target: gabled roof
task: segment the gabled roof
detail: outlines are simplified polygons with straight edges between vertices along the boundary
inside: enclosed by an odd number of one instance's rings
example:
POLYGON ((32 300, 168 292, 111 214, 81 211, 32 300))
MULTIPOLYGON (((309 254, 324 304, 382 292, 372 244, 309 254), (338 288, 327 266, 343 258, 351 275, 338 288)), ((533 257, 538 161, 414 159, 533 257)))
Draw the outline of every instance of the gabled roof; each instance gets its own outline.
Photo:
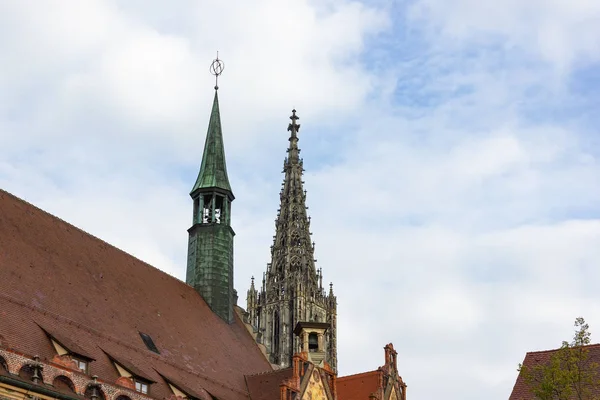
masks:
POLYGON ((88 355, 86 355, 86 351, 79 346, 69 338, 62 336, 39 324, 37 324, 51 339, 56 341, 60 345, 70 352, 77 355, 85 358, 91 361, 96 361, 88 355))
POLYGON ((113 383, 120 377, 105 352, 134 367, 138 372, 156 382, 150 388, 150 397, 167 398, 172 393, 157 371, 187 385, 194 392, 201 393, 205 390, 218 398, 231 399, 248 399, 248 393, 244 376, 272 369, 237 314, 234 323, 228 324, 212 312, 204 300, 192 287, 116 248, 0 189, 0 334, 3 346, 30 356, 38 354, 43 362, 51 360, 56 353, 50 341, 38 324, 58 336, 69 339, 70 343, 95 360, 89 364, 89 375, 98 375, 100 380, 113 383), (139 335, 140 331, 149 334, 161 353, 157 354, 148 349, 139 335))
MULTIPOLYGON (((551 350, 527 352, 522 364, 525 366, 530 368, 542 364, 549 362, 551 357, 558 349, 551 350)), ((533 400, 534 396, 520 373, 510 395, 509 400, 533 400)), ((600 364, 600 344, 595 344, 586 346, 589 352, 588 355, 589 361, 600 364)), ((600 398, 600 386, 595 394, 600 398)))
POLYGON ((280 385, 286 380, 293 376, 293 367, 283 369, 249 376, 245 377, 252 400, 276 400, 280 398, 280 385))
POLYGON ((369 400, 370 394, 376 392, 379 388, 379 377, 382 371, 374 370, 376 371, 371 371, 343 377, 337 378, 337 393, 339 399, 348 400, 369 400))
POLYGON ((103 350, 107 357, 115 364, 129 372, 133 377, 140 378, 149 383, 155 383, 155 380, 149 377, 145 371, 139 368, 125 359, 123 358, 118 358, 114 356, 103 350))

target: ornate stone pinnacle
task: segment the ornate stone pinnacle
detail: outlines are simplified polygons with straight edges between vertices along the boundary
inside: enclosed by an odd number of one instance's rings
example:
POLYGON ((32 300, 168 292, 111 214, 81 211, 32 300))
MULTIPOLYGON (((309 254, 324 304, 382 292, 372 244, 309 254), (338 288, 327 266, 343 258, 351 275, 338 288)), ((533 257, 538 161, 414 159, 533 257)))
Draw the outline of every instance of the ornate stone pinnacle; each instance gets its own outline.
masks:
POLYGON ((290 118, 292 121, 289 125, 287 130, 292 132, 292 136, 294 136, 295 133, 299 131, 300 127, 300 124, 297 124, 296 121, 300 118, 296 115, 296 111, 294 108, 292 111, 292 116, 290 116, 290 118))

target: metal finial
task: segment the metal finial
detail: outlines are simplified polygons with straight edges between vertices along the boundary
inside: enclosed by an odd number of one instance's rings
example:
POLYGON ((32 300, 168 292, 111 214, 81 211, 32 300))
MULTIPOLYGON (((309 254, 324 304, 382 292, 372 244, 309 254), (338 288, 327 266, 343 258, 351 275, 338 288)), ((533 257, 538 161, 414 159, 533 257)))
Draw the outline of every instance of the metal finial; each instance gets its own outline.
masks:
POLYGON ((211 74, 215 76, 215 90, 218 90, 218 77, 223 73, 224 67, 224 62, 218 58, 218 51, 217 53, 217 58, 211 63, 210 70, 211 74))

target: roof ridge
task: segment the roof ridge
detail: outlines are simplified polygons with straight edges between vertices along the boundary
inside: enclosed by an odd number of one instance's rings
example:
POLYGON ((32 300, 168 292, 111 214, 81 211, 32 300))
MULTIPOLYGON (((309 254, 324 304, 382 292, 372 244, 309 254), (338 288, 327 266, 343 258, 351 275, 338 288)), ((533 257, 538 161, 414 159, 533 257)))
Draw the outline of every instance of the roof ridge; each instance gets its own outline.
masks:
POLYGON ((380 370, 371 370, 373 371, 369 371, 353 374, 340 377, 336 378, 338 379, 351 378, 357 377, 361 375, 365 375, 378 372, 380 370))
POLYGON ((245 377, 251 377, 264 375, 271 374, 284 371, 293 369, 292 367, 289 367, 280 369, 275 369, 268 371, 260 372, 255 374, 245 375, 245 377))
POLYGON ((105 245, 109 246, 118 251, 154 270, 180 283, 193 290, 193 288, 185 282, 177 277, 159 269, 145 261, 138 258, 132 254, 88 232, 49 212, 44 210, 29 202, 1 188, 0 189, 0 196, 6 194, 20 202, 39 211, 48 216, 55 219, 80 232, 100 242, 105 245))
MULTIPOLYGON (((534 351, 530 351, 525 354, 534 354, 551 353, 560 350, 560 346, 559 348, 543 350, 534 351)), ((595 344, 584 345, 583 347, 587 348, 600 346, 600 343, 593 343, 595 344)))

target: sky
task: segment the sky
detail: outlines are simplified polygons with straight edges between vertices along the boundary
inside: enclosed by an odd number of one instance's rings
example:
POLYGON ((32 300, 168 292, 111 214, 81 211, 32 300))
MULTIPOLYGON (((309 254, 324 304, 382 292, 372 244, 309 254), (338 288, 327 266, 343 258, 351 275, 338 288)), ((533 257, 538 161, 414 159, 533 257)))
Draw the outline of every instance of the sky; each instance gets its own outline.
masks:
POLYGON ((572 337, 575 317, 584 316, 597 343, 600 326, 600 131, 600 2, 593 0, 409 0, 256 0, 252 1, 56 0, 0 0, 0 187, 185 281, 187 234, 193 213, 189 192, 198 174, 215 82, 208 69, 217 52, 226 65, 218 86, 229 176, 234 193, 232 224, 235 231, 235 284, 243 307, 251 275, 260 276, 269 260, 291 112, 296 107, 302 128, 299 134, 316 257, 327 282, 333 282, 338 301, 338 355, 340 376, 375 369, 384 363, 383 346, 391 341, 398 352, 398 364, 410 400, 439 398, 469 400, 508 399, 517 375, 517 366, 527 351, 555 348, 572 337))

